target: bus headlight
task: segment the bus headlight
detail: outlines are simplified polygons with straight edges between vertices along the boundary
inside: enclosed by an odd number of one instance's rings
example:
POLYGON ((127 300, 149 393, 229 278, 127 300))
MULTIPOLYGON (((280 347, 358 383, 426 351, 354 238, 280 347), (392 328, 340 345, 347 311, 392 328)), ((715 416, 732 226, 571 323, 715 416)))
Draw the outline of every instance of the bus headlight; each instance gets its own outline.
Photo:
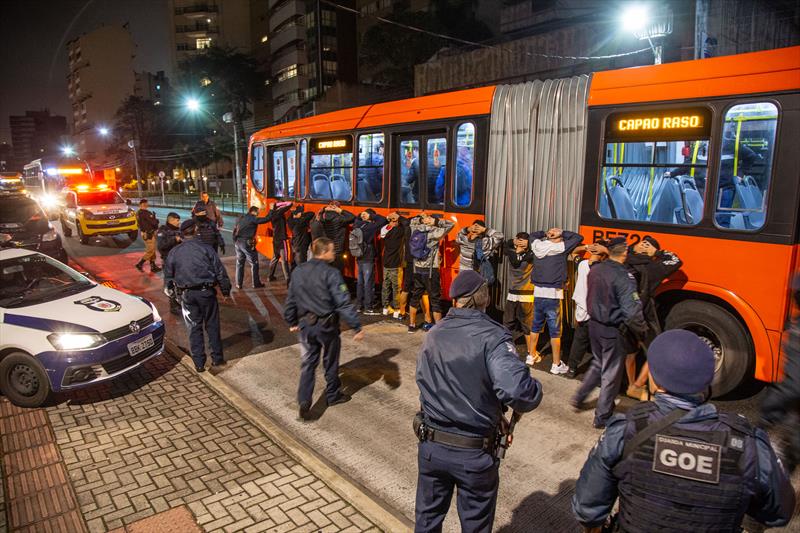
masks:
POLYGON ((94 347, 105 343, 106 339, 101 334, 81 333, 72 333, 67 332, 63 333, 54 333, 48 336, 48 340, 56 349, 65 351, 70 350, 79 350, 94 347))

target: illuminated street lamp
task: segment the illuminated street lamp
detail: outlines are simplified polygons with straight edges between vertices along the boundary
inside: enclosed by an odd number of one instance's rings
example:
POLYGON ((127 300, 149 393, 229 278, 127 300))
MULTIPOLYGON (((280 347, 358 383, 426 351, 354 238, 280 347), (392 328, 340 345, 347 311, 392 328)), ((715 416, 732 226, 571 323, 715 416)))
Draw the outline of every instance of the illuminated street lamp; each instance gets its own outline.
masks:
POLYGON ((110 131, 107 127, 99 127, 98 130, 98 132, 100 135, 105 137, 109 135, 110 131))
POLYGON ((669 7, 644 4, 631 4, 622 12, 621 23, 624 30, 631 33, 639 40, 648 42, 654 55, 654 64, 661 64, 663 49, 662 39, 672 33, 673 15, 669 7))
POLYGON ((196 112, 200 110, 200 101, 193 97, 189 97, 186 101, 186 106, 188 110, 192 112, 196 112))
POLYGON ((63 155, 68 156, 74 156, 76 153, 73 147, 69 146, 64 146, 63 148, 62 146, 62 151, 63 155))

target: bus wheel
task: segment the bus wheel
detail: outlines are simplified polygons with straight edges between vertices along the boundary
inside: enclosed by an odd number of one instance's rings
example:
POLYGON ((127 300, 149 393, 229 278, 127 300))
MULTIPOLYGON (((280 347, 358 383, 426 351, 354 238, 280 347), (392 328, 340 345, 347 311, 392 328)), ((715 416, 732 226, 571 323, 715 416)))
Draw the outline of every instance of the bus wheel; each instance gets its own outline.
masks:
POLYGON ((748 334, 740 322, 730 313, 720 306, 707 302, 696 300, 687 300, 677 304, 670 310, 665 322, 665 329, 685 329, 696 334, 712 348, 715 358, 715 376, 711 386, 713 397, 720 397, 732 391, 741 384, 752 370, 754 363, 754 353, 748 341, 748 334))
POLYGON ((64 220, 62 217, 61 222, 62 230, 65 237, 71 237, 72 235, 72 230, 64 220))
POLYGON ((79 222, 77 225, 76 223, 77 234, 81 244, 88 244, 89 240, 89 237, 85 235, 81 229, 79 222))
POLYGON ((15 352, 4 357, 0 363, 0 391, 14 404, 21 407, 39 407, 47 400, 51 390, 48 378, 43 368, 32 356, 19 352, 15 352))

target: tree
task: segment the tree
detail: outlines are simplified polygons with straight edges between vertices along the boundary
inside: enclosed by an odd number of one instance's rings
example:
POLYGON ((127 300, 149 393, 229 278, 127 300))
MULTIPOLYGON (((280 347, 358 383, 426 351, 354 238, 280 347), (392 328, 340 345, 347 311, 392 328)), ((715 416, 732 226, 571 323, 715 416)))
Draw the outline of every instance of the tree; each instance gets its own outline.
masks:
MULTIPOLYGON (((361 48, 361 62, 374 72, 373 83, 406 88, 413 86, 415 65, 426 61, 444 46, 453 46, 453 41, 383 22, 378 22, 365 33, 361 48)), ((409 12, 407 2, 395 4, 392 13, 385 18, 401 24, 448 36, 475 42, 491 38, 491 32, 487 25, 475 18, 475 10, 478 0, 432 0, 428 11, 409 12)))

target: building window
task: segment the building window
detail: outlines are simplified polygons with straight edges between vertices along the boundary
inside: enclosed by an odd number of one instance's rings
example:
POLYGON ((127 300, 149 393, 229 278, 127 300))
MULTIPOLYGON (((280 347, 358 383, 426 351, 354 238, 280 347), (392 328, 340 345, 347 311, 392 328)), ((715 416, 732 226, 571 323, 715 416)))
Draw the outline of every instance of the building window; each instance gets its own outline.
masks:
POLYGON ((380 202, 382 197, 384 154, 384 135, 379 133, 359 135, 357 180, 356 184, 357 200, 361 202, 380 202))
POLYGON ((263 43, 267 43, 269 38, 268 35, 263 35, 260 40, 262 44, 263 43))
POLYGON ((322 26, 335 27, 336 25, 336 17, 334 11, 326 10, 322 10, 321 17, 322 22, 322 26))
POLYGON ((212 40, 209 36, 205 38, 197 38, 196 41, 196 49, 201 50, 199 49, 203 49, 210 48, 212 44, 212 40))
POLYGON ((323 60, 323 66, 324 74, 332 75, 336 75, 337 71, 337 61, 323 60))
POLYGON ((207 77, 205 77, 200 80, 200 85, 204 87, 209 85, 213 82, 207 77))
POLYGON ((298 64, 293 64, 278 71, 276 78, 279 83, 295 77, 298 75, 298 64))
POLYGON ((734 105, 727 112, 724 120, 715 220, 716 226, 737 230, 757 230, 763 227, 766 220, 767 195, 771 174, 778 118, 778 109, 774 104, 767 102, 734 105))

